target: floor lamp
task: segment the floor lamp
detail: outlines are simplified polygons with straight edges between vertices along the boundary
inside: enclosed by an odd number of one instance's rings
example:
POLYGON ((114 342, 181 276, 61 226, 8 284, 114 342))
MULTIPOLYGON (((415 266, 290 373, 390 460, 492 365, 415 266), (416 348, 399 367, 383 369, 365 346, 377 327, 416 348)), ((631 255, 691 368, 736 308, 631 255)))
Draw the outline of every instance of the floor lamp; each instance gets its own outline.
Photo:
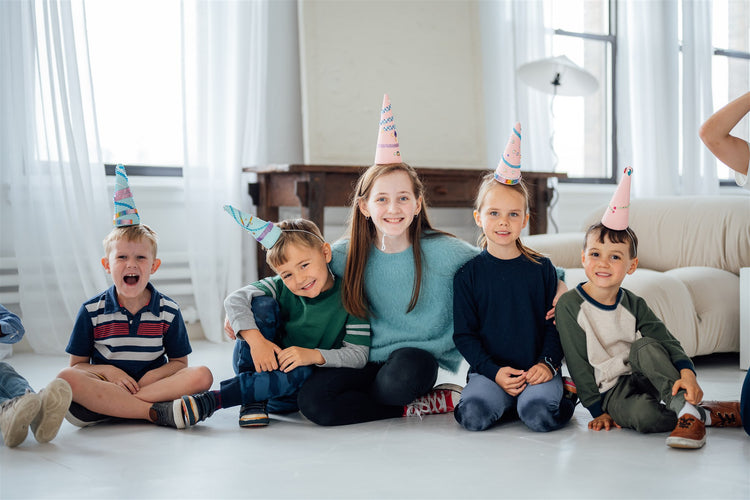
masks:
MULTIPOLYGON (((556 96, 583 96, 590 95, 598 89, 598 81, 591 73, 577 65, 565 55, 531 61, 519 67, 517 71, 518 77, 526 84, 534 89, 553 95, 550 104, 550 114, 554 120, 554 101, 556 96)), ((550 147, 553 158, 553 165, 552 172, 556 171, 558 160, 554 146, 554 124, 551 128, 550 147)), ((553 197, 548 208, 552 209, 557 201, 553 191, 553 197)), ((549 219, 557 232, 558 228, 550 213, 549 219)))

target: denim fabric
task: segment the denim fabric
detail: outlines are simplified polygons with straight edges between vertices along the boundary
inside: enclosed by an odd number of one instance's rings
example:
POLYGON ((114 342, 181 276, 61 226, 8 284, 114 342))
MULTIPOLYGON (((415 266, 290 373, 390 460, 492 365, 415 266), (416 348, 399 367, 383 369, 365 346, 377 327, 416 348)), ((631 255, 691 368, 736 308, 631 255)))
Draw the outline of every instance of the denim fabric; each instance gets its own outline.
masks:
POLYGON ((26 379, 16 372, 12 366, 5 362, 0 362, 0 403, 13 398, 24 395, 28 390, 33 392, 31 387, 26 379))
MULTIPOLYGON (((233 354, 233 367, 237 377, 221 382, 222 406, 227 407, 259 401, 268 400, 267 410, 272 413, 290 413, 298 410, 296 394, 300 387, 313 371, 313 367, 300 367, 288 373, 277 371, 256 373, 249 345, 239 337, 235 343, 233 354)), ((279 305, 274 298, 265 296, 254 298, 251 306, 258 328, 266 339, 278 343, 281 329, 279 305)))
POLYGON ((522 422, 533 431, 546 432, 561 428, 570 420, 575 406, 573 402, 563 397, 562 376, 558 373, 549 381, 541 384, 529 385, 517 396, 512 396, 505 392, 495 381, 477 373, 471 373, 467 384, 462 393, 461 399, 454 412, 455 419, 467 430, 478 431, 485 430, 515 409, 522 422))
POLYGON ((747 371, 743 385, 741 395, 741 407, 740 407, 743 426, 747 434, 750 435, 750 370, 747 371))

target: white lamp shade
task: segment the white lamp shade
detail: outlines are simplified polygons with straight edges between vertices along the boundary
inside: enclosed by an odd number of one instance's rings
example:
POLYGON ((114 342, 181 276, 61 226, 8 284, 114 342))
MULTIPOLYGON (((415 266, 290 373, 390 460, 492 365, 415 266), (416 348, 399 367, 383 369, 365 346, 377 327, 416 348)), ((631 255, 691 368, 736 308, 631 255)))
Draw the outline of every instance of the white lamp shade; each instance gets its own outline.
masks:
POLYGON ((584 96, 594 93, 598 88, 598 81, 593 75, 573 62, 565 55, 543 59, 524 64, 518 68, 518 76, 525 83, 531 87, 546 93, 565 96, 584 96))

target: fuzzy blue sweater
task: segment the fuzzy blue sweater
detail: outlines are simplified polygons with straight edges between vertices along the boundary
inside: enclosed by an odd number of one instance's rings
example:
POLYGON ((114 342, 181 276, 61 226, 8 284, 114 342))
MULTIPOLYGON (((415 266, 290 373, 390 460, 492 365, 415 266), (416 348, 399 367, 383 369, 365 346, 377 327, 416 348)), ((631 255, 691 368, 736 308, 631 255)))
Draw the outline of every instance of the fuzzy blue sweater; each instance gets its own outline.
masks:
MULTIPOLYGON (((479 249, 457 238, 441 235, 421 239, 423 273, 420 294, 416 307, 410 312, 406 313, 412 295, 414 274, 414 261, 411 247, 401 253, 387 254, 372 245, 365 272, 365 293, 371 309, 371 338, 370 361, 384 362, 392 352, 403 347, 414 347, 423 349, 434 355, 440 366, 453 372, 457 371, 462 359, 453 341, 453 278, 456 271, 469 260, 479 254, 479 249)), ((333 245, 332 271, 338 276, 343 276, 349 240, 340 240, 333 245)))

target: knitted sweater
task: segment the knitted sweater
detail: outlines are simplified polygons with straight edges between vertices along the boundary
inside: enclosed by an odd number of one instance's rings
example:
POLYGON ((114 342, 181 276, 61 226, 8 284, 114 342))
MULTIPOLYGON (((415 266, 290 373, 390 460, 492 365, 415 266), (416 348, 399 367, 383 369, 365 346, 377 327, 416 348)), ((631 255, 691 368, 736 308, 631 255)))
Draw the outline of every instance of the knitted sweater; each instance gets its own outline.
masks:
MULTIPOLYGON (((372 333, 370 356, 371 361, 383 363, 394 350, 405 347, 420 348, 433 354, 441 367, 456 372, 462 359, 453 342, 453 278, 456 271, 466 262, 478 254, 479 249, 457 238, 443 235, 437 235, 421 239, 423 273, 420 294, 415 309, 407 313, 413 290, 414 262, 411 246, 403 252, 392 254, 384 253, 373 245, 370 250, 365 271, 365 294, 370 307, 370 320, 372 333)), ((333 257, 331 268, 336 276, 343 276, 349 240, 340 240, 333 245, 333 257)))

